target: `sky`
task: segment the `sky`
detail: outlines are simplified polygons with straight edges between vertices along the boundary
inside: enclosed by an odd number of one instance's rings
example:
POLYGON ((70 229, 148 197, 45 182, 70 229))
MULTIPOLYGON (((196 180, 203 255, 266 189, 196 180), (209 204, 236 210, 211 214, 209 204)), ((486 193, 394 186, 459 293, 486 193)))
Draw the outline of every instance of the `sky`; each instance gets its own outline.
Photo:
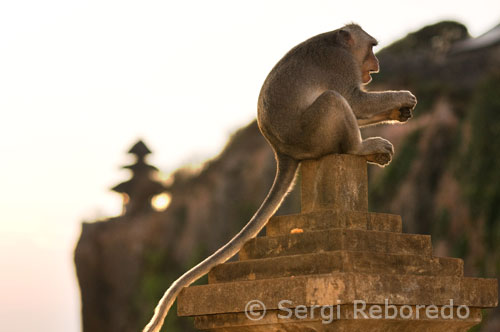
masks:
POLYGON ((120 214, 122 198, 108 189, 127 179, 129 174, 120 167, 133 161, 125 153, 137 139, 142 138, 154 153, 148 160, 167 175, 183 164, 197 165, 219 153, 232 133, 255 118, 257 97, 262 83, 273 65, 294 45, 316 34, 338 28, 346 23, 355 22, 380 41, 380 48, 426 25, 445 19, 457 20, 465 24, 473 36, 478 36, 500 23, 500 1, 467 1, 319 1, 268 0, 236 1, 145 1, 2 0, 0 5, 0 318, 3 330, 12 332, 25 331, 77 332, 81 330, 79 293, 73 265, 73 254, 82 222, 120 214))

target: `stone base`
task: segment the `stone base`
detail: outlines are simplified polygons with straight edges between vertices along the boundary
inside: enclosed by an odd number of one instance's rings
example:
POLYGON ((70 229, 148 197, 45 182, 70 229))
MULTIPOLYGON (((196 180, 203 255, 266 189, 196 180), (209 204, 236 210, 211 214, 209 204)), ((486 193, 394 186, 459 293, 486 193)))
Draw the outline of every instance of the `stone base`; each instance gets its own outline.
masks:
POLYGON ((274 217, 267 223, 266 236, 249 240, 239 252, 239 261, 216 266, 209 274, 209 285, 187 287, 178 296, 178 316, 195 316, 195 325, 200 330, 218 332, 280 332, 381 331, 466 331, 481 321, 481 309, 498 306, 498 285, 496 279, 464 278, 463 273, 463 261, 459 259, 433 256, 430 235, 402 234, 401 218, 394 215, 368 212, 366 165, 364 158, 345 155, 332 155, 317 161, 307 161, 302 164, 302 214, 274 217), (385 314, 386 304, 388 309, 398 308, 399 315, 385 314), (364 305, 366 310, 355 311, 364 305), (263 306, 267 311, 261 316, 263 306))
MULTIPOLYGON (((420 309, 418 318, 416 317, 417 309, 414 305, 401 309, 401 305, 396 307, 399 314, 394 317, 392 307, 388 309, 388 315, 391 319, 374 319, 364 318, 359 310, 358 317, 354 318, 354 307, 349 305, 341 305, 338 313, 336 306, 330 311, 314 310, 314 318, 291 318, 284 317, 289 315, 289 311, 267 311, 263 317, 256 315, 252 320, 242 313, 232 313, 201 316, 195 317, 195 327, 201 331, 228 332, 236 331, 241 332, 351 332, 355 331, 372 332, 445 332, 464 332, 481 322, 481 310, 477 308, 471 308, 467 318, 457 319, 430 318, 422 317, 426 310, 420 309), (407 315, 411 307, 413 316, 407 315), (404 317, 400 316, 401 311, 404 317)), ((449 317, 456 317, 463 314, 455 309, 451 311, 446 307, 437 307, 438 312, 444 311, 449 317)), ((367 306, 365 311, 369 313, 371 306, 367 306)), ((382 307, 382 313, 386 309, 382 307)))
POLYGON ((310 308, 314 306, 330 306, 340 304, 351 304, 361 301, 367 304, 385 305, 385 301, 392 305, 409 305, 418 304, 427 306, 434 305, 438 306, 449 305, 451 300, 454 306, 466 306, 470 308, 485 307, 493 307, 497 305, 497 281, 493 279, 468 278, 452 276, 423 276, 391 274, 343 273, 338 272, 322 275, 293 276, 286 278, 280 278, 222 283, 188 287, 183 290, 178 299, 178 316, 193 316, 234 312, 248 312, 248 304, 257 301, 268 310, 278 310, 285 301, 293 306, 304 306, 310 308))

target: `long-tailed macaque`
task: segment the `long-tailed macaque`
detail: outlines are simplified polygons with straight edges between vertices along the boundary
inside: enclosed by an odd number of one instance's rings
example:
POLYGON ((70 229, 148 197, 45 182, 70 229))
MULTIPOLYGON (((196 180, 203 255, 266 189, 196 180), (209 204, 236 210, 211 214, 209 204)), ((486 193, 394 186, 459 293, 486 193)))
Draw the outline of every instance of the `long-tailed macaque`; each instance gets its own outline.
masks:
POLYGON ((263 84, 258 101, 258 123, 261 131, 273 149, 277 163, 277 172, 273 185, 261 206, 242 230, 224 246, 175 281, 165 293, 155 310, 154 317, 145 328, 145 332, 158 332, 170 307, 181 290, 208 272, 213 267, 224 262, 236 254, 246 242, 257 235, 278 208, 292 184, 300 162, 306 159, 315 159, 329 154, 342 153, 364 156, 368 162, 384 166, 392 160, 393 145, 381 137, 361 138, 359 127, 382 122, 405 122, 412 116, 411 112, 417 103, 415 96, 407 91, 366 92, 362 86, 371 82, 371 73, 379 72, 379 64, 372 49, 378 42, 354 23, 339 29, 312 37, 292 49, 274 67, 263 84))

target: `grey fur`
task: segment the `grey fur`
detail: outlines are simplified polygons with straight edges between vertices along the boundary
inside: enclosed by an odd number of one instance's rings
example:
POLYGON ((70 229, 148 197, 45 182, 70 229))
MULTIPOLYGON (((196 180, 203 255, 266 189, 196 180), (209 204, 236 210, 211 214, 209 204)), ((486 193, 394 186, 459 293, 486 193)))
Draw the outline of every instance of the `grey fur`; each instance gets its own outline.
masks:
POLYGON ((215 266, 224 262, 236 254, 245 242, 256 236, 280 205, 294 180, 300 161, 307 159, 315 159, 331 153, 346 153, 365 156, 368 161, 383 166, 391 161, 393 153, 392 143, 382 138, 374 137, 362 140, 359 127, 376 123, 408 120, 417 100, 409 91, 364 92, 362 85, 370 81, 369 73, 378 71, 378 62, 371 49, 377 42, 357 25, 351 24, 340 29, 315 36, 292 49, 277 63, 264 82, 258 101, 258 120, 259 128, 274 150, 277 163, 277 172, 273 185, 261 206, 244 228, 231 240, 212 255, 187 272, 172 284, 161 299, 149 324, 144 328, 143 332, 159 332, 169 309, 180 291, 208 272, 215 266))

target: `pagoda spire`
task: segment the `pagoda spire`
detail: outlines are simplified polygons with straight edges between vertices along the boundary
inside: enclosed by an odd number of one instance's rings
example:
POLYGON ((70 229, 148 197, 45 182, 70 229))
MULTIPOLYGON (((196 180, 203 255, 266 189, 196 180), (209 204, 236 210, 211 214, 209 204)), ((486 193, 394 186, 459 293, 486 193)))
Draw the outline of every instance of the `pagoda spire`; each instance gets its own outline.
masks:
POLYGON ((142 140, 138 140, 130 149, 128 152, 136 157, 135 163, 121 167, 132 171, 132 176, 129 180, 121 183, 112 188, 112 190, 123 195, 123 208, 124 214, 129 215, 152 210, 151 202, 154 196, 166 191, 165 185, 154 179, 154 174, 158 172, 157 168, 151 165, 146 162, 146 156, 152 153, 151 151, 142 140))

